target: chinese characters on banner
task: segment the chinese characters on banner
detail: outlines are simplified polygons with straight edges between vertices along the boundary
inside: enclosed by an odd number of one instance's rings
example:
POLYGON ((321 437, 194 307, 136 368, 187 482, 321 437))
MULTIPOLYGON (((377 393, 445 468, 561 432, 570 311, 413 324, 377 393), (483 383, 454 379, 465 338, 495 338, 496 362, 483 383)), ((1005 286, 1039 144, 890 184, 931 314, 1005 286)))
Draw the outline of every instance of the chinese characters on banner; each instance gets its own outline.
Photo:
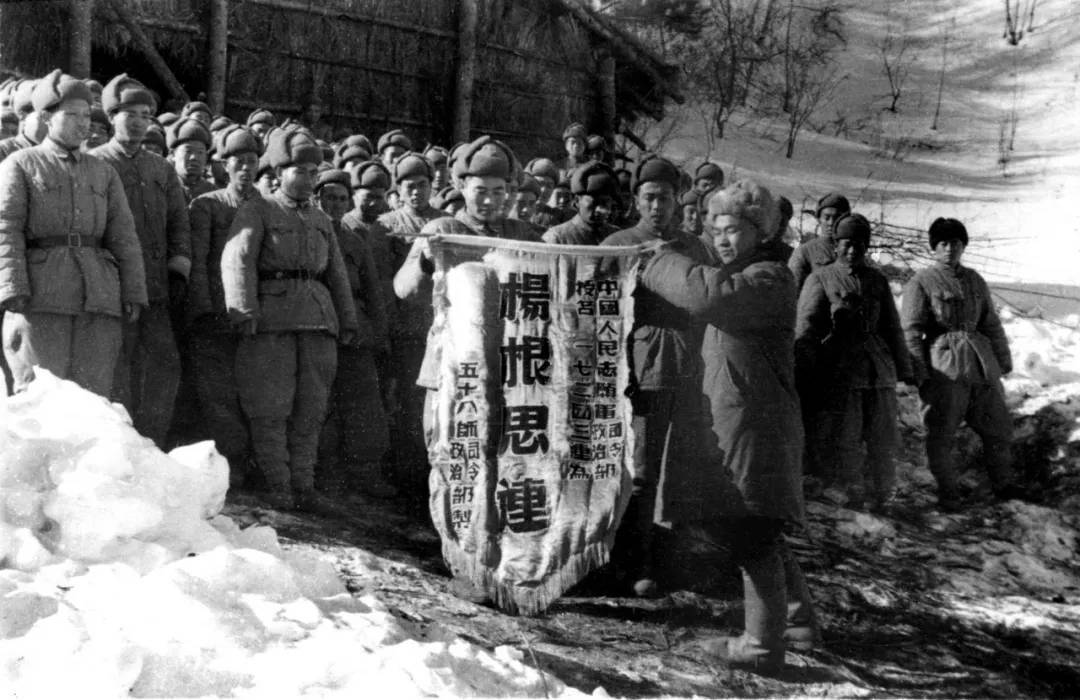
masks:
POLYGON ((442 538, 444 556, 457 576, 466 576, 489 593, 505 611, 533 614, 542 610, 587 573, 607 561, 616 528, 630 495, 631 407, 625 393, 629 375, 624 344, 633 322, 631 297, 636 271, 637 248, 555 246, 470 236, 446 236, 432 242, 435 318, 429 342, 438 346, 439 386, 433 412, 434 431, 429 449, 433 518, 442 538))

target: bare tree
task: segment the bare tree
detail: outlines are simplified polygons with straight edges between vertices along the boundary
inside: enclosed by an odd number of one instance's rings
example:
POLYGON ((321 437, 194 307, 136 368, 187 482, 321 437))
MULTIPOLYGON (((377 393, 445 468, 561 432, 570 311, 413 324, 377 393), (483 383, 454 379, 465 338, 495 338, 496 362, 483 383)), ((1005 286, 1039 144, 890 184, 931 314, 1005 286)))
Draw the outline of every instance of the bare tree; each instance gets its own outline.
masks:
POLYGON ((898 32, 895 24, 889 19, 887 26, 886 34, 877 45, 889 87, 890 105, 885 109, 896 114, 898 102, 902 94, 913 58, 909 50, 911 46, 908 29, 908 24, 905 20, 901 25, 898 32))
POLYGON ((1017 46, 1025 35, 1034 29, 1034 15, 1038 0, 1004 0, 1005 6, 1005 17, 1006 25, 1004 36, 1010 45, 1017 46))
POLYGON ((931 130, 937 130, 939 121, 948 60, 948 49, 950 37, 950 31, 955 24, 955 16, 950 18, 949 25, 944 28, 942 43, 942 51, 936 105, 931 130))
POLYGON ((786 114, 787 128, 786 158, 791 158, 800 132, 821 103, 829 97, 846 77, 838 72, 833 53, 846 42, 842 17, 838 6, 824 4, 815 6, 796 5, 794 0, 789 0, 784 26, 783 51, 777 90, 781 111, 786 114))

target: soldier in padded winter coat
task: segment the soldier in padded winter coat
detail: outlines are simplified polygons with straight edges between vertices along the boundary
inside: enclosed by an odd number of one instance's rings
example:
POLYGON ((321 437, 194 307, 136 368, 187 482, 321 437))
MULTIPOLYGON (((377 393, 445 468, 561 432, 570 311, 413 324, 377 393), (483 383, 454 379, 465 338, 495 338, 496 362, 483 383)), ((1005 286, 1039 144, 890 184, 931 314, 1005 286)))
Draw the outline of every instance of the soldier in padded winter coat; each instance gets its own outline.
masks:
POLYGON ((89 129, 92 94, 84 82, 56 71, 40 80, 34 92, 34 104, 48 126, 47 138, 39 145, 19 151, 0 163, 0 309, 4 309, 3 340, 4 354, 13 374, 15 391, 23 389, 32 379, 35 364, 107 398, 111 392, 114 370, 121 343, 122 319, 135 320, 148 300, 141 250, 119 176, 106 162, 79 149, 89 129))
POLYGON ((330 218, 310 202, 322 152, 307 133, 298 130, 273 132, 266 154, 282 185, 269 199, 251 199, 237 213, 221 261, 225 302, 232 321, 240 326, 243 337, 238 348, 236 371, 241 404, 249 421, 254 457, 266 483, 266 500, 275 507, 326 511, 335 507, 314 490, 314 472, 319 439, 337 366, 337 343, 352 344, 357 334, 357 320, 347 273, 330 218))
POLYGON ((775 670, 784 661, 788 595, 785 580, 783 529, 786 523, 801 523, 804 517, 800 470, 803 436, 798 399, 794 386, 793 357, 796 290, 793 276, 765 243, 776 229, 777 207, 769 191, 751 182, 741 181, 710 197, 705 227, 713 234, 713 250, 705 263, 676 250, 662 248, 642 271, 640 286, 705 326, 701 350, 704 366, 703 393, 719 459, 668 461, 661 500, 705 501, 706 507, 684 513, 679 525, 700 524, 728 543, 743 574, 746 629, 741 637, 710 640, 701 646, 732 664, 775 670), (737 498, 732 499, 728 485, 733 482, 737 498), (682 499, 670 489, 682 491, 682 499))
POLYGON ((895 484, 894 452, 899 442, 896 384, 898 380, 913 383, 911 367, 891 290, 885 275, 865 262, 871 234, 870 223, 860 214, 848 214, 837 221, 833 234, 838 260, 811 273, 800 293, 796 331, 797 371, 818 387, 820 399, 816 430, 825 484, 846 491, 849 508, 861 508, 867 494, 873 511, 887 506, 895 484), (872 477, 869 494, 864 484, 865 471, 872 477))
POLYGON ((937 218, 929 228, 929 240, 936 263, 917 273, 904 289, 901 319, 922 403, 923 420, 927 430, 926 448, 929 467, 937 481, 940 507, 951 511, 963 507, 953 454, 960 422, 965 421, 982 438, 984 458, 995 494, 1003 499, 1024 495, 1013 474, 1011 454, 1012 421, 1005 403, 1001 377, 1012 370, 1012 361, 1007 340, 985 281, 979 274, 960 263, 969 238, 965 226, 954 218, 937 218))

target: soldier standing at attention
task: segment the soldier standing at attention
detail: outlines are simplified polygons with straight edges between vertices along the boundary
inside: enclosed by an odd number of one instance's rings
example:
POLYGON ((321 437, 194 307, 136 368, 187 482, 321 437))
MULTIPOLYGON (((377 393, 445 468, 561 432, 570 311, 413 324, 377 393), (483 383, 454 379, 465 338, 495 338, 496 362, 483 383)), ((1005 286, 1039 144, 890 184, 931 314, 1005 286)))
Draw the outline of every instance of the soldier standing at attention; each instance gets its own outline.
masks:
POLYGON ((149 306, 137 321, 126 325, 114 388, 114 399, 126 405, 137 431, 163 447, 171 422, 180 376, 180 359, 169 313, 170 300, 182 299, 190 269, 190 232, 187 206, 178 177, 167 161, 141 147, 155 108, 154 97, 141 83, 121 74, 109 82, 103 93, 103 106, 112 120, 114 135, 110 142, 92 151, 115 168, 123 183, 143 252, 149 306))
POLYGON ((616 230, 608 221, 615 210, 618 187, 614 172, 610 167, 600 161, 591 161, 575 170, 571 177, 571 190, 574 194, 575 216, 568 221, 550 228, 542 237, 545 243, 568 245, 598 245, 616 230))
POLYGON ((192 246, 192 268, 187 300, 189 339, 188 345, 196 394, 200 409, 203 432, 215 441, 217 448, 230 463, 230 483, 235 486, 241 486, 249 451, 249 430, 240 405, 235 368, 239 336, 229 320, 222 286, 221 259, 236 213, 243 204, 260 196, 254 185, 261 143, 251 130, 233 125, 216 134, 216 152, 223 163, 230 183, 224 188, 196 197, 189 206, 192 246))
POLYGON ((337 343, 350 346, 357 336, 357 320, 346 270, 331 219, 310 202, 322 153, 308 133, 280 131, 272 134, 266 153, 281 185, 270 199, 251 198, 238 211, 222 256, 222 278, 227 311, 241 331, 236 368, 240 400, 249 421, 254 457, 265 483, 267 503, 279 509, 334 510, 334 506, 314 490, 314 475, 319 439, 337 366, 337 343))
POLYGON ((870 510, 881 513, 888 506, 895 484, 894 454, 899 441, 896 381, 913 384, 912 371, 891 289, 885 275, 865 262, 871 235, 870 223, 860 214, 848 214, 837 221, 833 237, 837 251, 837 261, 810 273, 799 297, 795 341, 798 372, 818 375, 821 389, 821 405, 816 431, 822 447, 818 451, 826 487, 834 486, 846 493, 848 509, 861 509, 868 496, 870 510), (864 472, 870 472, 870 489, 866 488, 864 472))
MULTIPOLYGON (((701 432, 694 429, 699 403, 686 398, 701 396, 699 364, 701 333, 688 314, 641 285, 634 290, 634 325, 629 338, 630 385, 627 390, 633 407, 634 452, 632 456, 633 494, 616 539, 616 560, 630 577, 634 594, 644 597, 656 595, 658 587, 654 577, 652 539, 657 510, 657 486, 672 461, 685 464, 693 460, 701 432)), ((670 249, 698 262, 709 259, 702 239, 679 232, 675 217, 677 189, 681 178, 679 169, 668 160, 651 155, 638 163, 634 177, 634 194, 641 219, 634 227, 611 234, 600 245, 627 246, 670 240, 670 249)))
POLYGON ((351 206, 350 176, 342 170, 329 169, 319 172, 314 194, 319 206, 331 219, 343 257, 356 309, 359 331, 354 345, 339 345, 337 373, 330 396, 329 413, 321 434, 316 484, 326 495, 337 496, 357 492, 379 498, 392 498, 398 491, 384 478, 382 461, 391 444, 376 365, 376 354, 385 354, 388 342, 387 322, 380 284, 371 251, 361 236, 341 225, 341 219, 351 206))
POLYGON ((172 154, 173 164, 185 196, 185 201, 189 203, 196 197, 216 189, 205 177, 208 153, 211 143, 211 134, 202 122, 191 117, 185 117, 172 124, 167 131, 167 145, 172 154))
POLYGON ((985 280, 976 272, 960 263, 968 242, 968 233, 960 220, 938 217, 929 228, 929 239, 935 262, 931 267, 920 271, 905 285, 901 316, 904 333, 922 403, 922 416, 927 431, 926 448, 929 468, 937 481, 939 505, 943 510, 958 510, 964 507, 953 454, 960 422, 965 421, 983 440, 983 459, 988 469, 994 495, 1003 500, 1026 497, 1026 491, 1018 484, 1012 466, 1011 446, 1013 423, 1005 402, 1001 377, 1012 371, 1012 359, 1008 343, 985 280))
POLYGON ((83 82, 56 70, 41 80, 33 94, 33 105, 46 127, 47 137, 40 145, 20 151, 0 164, 0 308, 5 311, 3 334, 4 356, 13 374, 15 391, 23 390, 32 378, 35 364, 107 398, 111 392, 116 361, 121 346, 122 318, 135 322, 147 300, 142 254, 118 173, 100 159, 79 149, 89 130, 92 93, 83 82))

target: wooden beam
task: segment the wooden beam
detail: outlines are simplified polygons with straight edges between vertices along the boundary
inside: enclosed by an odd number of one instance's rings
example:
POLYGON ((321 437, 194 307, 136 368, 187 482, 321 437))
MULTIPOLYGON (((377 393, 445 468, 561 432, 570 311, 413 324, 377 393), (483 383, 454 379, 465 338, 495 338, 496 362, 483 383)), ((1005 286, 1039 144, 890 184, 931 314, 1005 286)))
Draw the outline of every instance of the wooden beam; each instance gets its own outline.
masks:
POLYGON ((600 47, 597 52, 597 95, 599 99, 599 109, 601 124, 600 134, 605 140, 609 148, 614 146, 615 127, 617 118, 617 101, 615 72, 616 62, 610 50, 606 47, 600 47))
POLYGON ((93 0, 69 0, 69 51, 68 72, 73 76, 79 78, 89 78, 91 69, 91 53, 93 0))
POLYGON ((362 14, 339 9, 321 7, 317 4, 310 1, 302 2, 295 0, 244 0, 247 4, 264 6, 274 8, 311 14, 317 14, 336 19, 341 19, 363 24, 381 26, 450 39, 456 38, 456 32, 377 17, 373 15, 362 14))
POLYGON ((228 0, 210 0, 207 64, 208 68, 207 83, 207 93, 208 105, 214 114, 219 114, 224 111, 227 80, 228 56, 228 24, 229 4, 228 0))
POLYGON ((588 9, 576 0, 557 0, 559 4, 566 8, 572 16, 594 34, 598 36, 627 58, 648 76, 653 83, 678 103, 683 103, 685 99, 672 84, 672 77, 662 75, 644 51, 623 35, 599 19, 588 9))
POLYGON ((477 32, 479 17, 478 0, 458 0, 459 25, 458 29, 457 74, 452 141, 470 141, 473 94, 477 63, 477 32))
POLYGON ((136 17, 121 0, 105 0, 106 4, 127 28, 131 35, 137 49, 143 54, 151 68, 163 82, 166 88, 173 97, 188 103, 190 98, 164 59, 156 49, 136 17))

